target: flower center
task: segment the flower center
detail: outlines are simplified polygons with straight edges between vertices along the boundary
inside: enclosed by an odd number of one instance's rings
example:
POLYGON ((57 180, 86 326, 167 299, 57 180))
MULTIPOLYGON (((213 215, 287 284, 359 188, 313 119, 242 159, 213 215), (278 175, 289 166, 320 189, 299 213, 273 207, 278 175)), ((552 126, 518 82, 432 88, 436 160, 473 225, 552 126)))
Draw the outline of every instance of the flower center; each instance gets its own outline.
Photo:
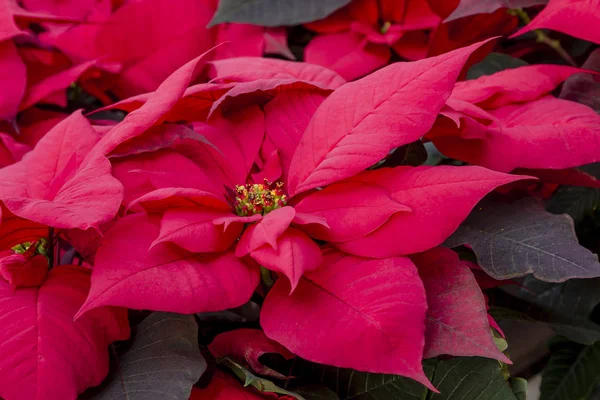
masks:
POLYGON ((25 242, 14 246, 10 249, 15 252, 13 253, 20 254, 24 254, 28 252, 35 254, 47 255, 47 241, 45 238, 41 238, 35 242, 25 242), (31 247, 34 246, 34 248, 31 247))
POLYGON ((390 28, 391 27, 391 23, 390 21, 386 21, 381 25, 380 32, 382 34, 386 34, 390 28))
POLYGON ((250 216, 258 214, 264 215, 276 209, 283 207, 287 205, 287 197, 284 193, 283 188, 283 182, 269 182, 266 178, 263 184, 256 184, 236 185, 235 190, 235 212, 241 216, 250 216))

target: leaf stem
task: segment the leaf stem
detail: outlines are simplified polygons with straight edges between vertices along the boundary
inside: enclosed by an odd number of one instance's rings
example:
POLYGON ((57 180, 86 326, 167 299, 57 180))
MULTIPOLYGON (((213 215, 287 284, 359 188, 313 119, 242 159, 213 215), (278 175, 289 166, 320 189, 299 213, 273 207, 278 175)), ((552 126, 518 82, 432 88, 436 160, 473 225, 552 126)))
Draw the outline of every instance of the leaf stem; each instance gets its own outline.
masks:
MULTIPOLYGON (((543 43, 554 49, 566 62, 573 66, 578 67, 577 63, 571 56, 562 46, 559 40, 552 39, 541 30, 540 29, 536 29, 532 31, 536 36, 536 42, 543 43)), ((532 20, 529 16, 526 11, 521 8, 509 10, 509 14, 519 17, 526 25, 530 24, 532 20)))

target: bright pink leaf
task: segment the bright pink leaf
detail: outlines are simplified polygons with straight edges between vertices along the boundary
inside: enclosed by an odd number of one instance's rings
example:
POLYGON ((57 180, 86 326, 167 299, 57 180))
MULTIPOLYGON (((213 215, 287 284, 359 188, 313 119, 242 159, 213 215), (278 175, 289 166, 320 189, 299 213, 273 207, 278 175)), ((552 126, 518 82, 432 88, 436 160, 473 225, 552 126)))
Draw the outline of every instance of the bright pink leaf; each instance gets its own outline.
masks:
POLYGON ((183 95, 186 89, 196 74, 203 64, 203 60, 206 54, 206 52, 181 67, 168 77, 148 99, 143 106, 127 115, 125 119, 117 125, 99 142, 94 151, 107 155, 120 144, 139 135, 152 126, 160 122, 163 115, 171 109, 183 95))
POLYGON ((249 365, 253 371, 261 375, 272 376, 281 379, 285 378, 284 376, 261 363, 259 359, 262 355, 272 353, 279 354, 288 360, 295 356, 278 343, 269 339, 261 329, 250 329, 244 328, 218 334, 208 347, 212 355, 216 358, 227 357, 231 357, 235 360, 249 365))
POLYGON ((139 205, 145 210, 150 213, 158 213, 163 212, 169 208, 179 208, 203 206, 224 210, 231 210, 231 207, 226 203, 224 198, 213 193, 192 188, 174 188, 168 187, 158 189, 148 193, 128 204, 126 209, 132 209, 139 205))
POLYGON ((165 244, 148 249, 159 234, 159 218, 140 214, 134 214, 121 219, 106 233, 102 245, 97 252, 92 277, 92 283, 89 295, 85 303, 78 312, 78 317, 84 316, 91 310, 104 305, 124 306, 128 308, 187 313, 218 311, 239 306, 248 301, 259 281, 258 269, 248 266, 229 252, 205 255, 193 254, 179 248, 165 244))
POLYGON ((542 97, 550 92, 572 75, 583 71, 578 68, 567 66, 539 64, 504 70, 490 75, 485 75, 476 79, 456 83, 450 99, 464 101, 486 109, 494 108, 515 103, 525 103, 542 97))
POLYGON ((301 200, 295 207, 298 212, 308 214, 322 218, 327 223, 328 227, 314 224, 306 228, 310 235, 318 239, 327 241, 342 242, 360 238, 374 231, 386 222, 391 217, 398 212, 411 213, 411 208, 398 202, 393 198, 391 193, 387 188, 366 183, 352 182, 332 184, 322 190, 310 194, 301 200))
POLYGON ((321 266, 323 260, 321 250, 318 245, 303 232, 294 228, 289 228, 278 238, 275 248, 268 244, 266 244, 251 252, 250 256, 262 266, 272 271, 281 273, 287 277, 290 282, 291 287, 290 292, 294 291, 301 277, 306 273, 315 270, 321 266))
POLYGON ((346 80, 353 80, 361 77, 386 65, 391 57, 391 52, 386 44, 375 44, 367 42, 362 35, 352 32, 335 33, 319 35, 309 42, 305 49, 305 58, 306 62, 323 66, 335 71, 346 80))
POLYGON ((213 79, 213 82, 248 82, 260 79, 295 79, 312 82, 320 83, 331 89, 336 89, 347 82, 335 72, 326 68, 317 65, 266 58, 239 57, 237 58, 215 61, 209 63, 209 77, 213 79))
MULTIPOLYGON (((11 40, 5 40, 0 43, 0 69, 2 73, 1 81, 2 93, 0 97, 0 120, 11 120, 15 118, 25 92, 26 84, 26 67, 18 53, 15 46, 11 40)), ((2 35, 2 24, 0 23, 0 35, 2 35)), ((2 16, 0 16, 0 21, 2 21, 2 16)))
POLYGON ((289 191, 292 195, 349 177, 373 165, 385 157, 391 149, 417 140, 430 129, 449 95, 460 72, 474 50, 480 47, 481 43, 440 56, 411 63, 395 63, 360 80, 345 85, 330 95, 317 110, 309 124, 294 155, 290 170, 289 191), (396 112, 401 109, 402 115, 396 112))
POLYGON ((396 213, 378 229, 364 237, 335 245, 351 254, 370 257, 386 257, 410 254, 427 250, 441 244, 450 234, 454 232, 478 202, 488 193, 502 185, 526 178, 522 176, 509 175, 473 166, 458 167, 446 166, 424 167, 401 167, 364 172, 348 181, 380 186, 387 189, 395 201, 408 207, 413 211, 396 213))
POLYGON ((235 252, 236 256, 241 257, 255 250, 264 245, 268 245, 277 251, 277 240, 288 228, 294 218, 295 214, 294 208, 287 206, 274 210, 267 214, 257 223, 247 227, 238 244, 235 252))
POLYGON ((489 323, 486 304, 483 294, 470 270, 460 262, 458 255, 449 249, 438 248, 410 257, 416 265, 425 288, 428 306, 425 336, 426 342, 423 358, 433 358, 443 354, 468 357, 479 356, 497 359, 506 363, 511 362, 495 345, 489 323))
POLYGON ((326 95, 320 91, 313 90, 293 91, 286 91, 280 94, 268 103, 264 108, 265 115, 266 137, 272 142, 278 153, 281 162, 282 174, 282 180, 287 181, 288 173, 294 153, 309 122, 317 109, 325 99, 326 95))
POLYGON ((66 89, 74 82, 78 80, 81 75, 91 67, 95 65, 96 61, 88 61, 61 72, 50 76, 28 87, 26 94, 20 106, 19 110, 21 111, 47 98, 51 95, 62 90, 61 94, 64 98, 64 102, 66 103, 66 89))
POLYGON ((432 389, 431 384, 423 372, 421 363, 424 344, 425 322, 427 307, 424 288, 413 263, 407 258, 390 258, 382 260, 364 259, 337 252, 330 252, 324 256, 323 267, 303 277, 294 292, 289 296, 289 285, 286 281, 278 280, 266 297, 261 314, 261 325, 268 337, 280 343, 299 356, 313 362, 377 373, 386 373, 402 375, 417 380, 432 389))
POLYGON ((452 157, 499 171, 508 172, 516 168, 543 169, 563 169, 600 161, 600 140, 595 133, 600 129, 600 116, 587 106, 577 103, 547 96, 523 105, 508 105, 488 112, 500 121, 500 129, 489 130, 485 137, 472 139, 455 136, 445 136, 432 139, 441 152, 452 157))
POLYGON ((226 229, 222 226, 218 226, 213 223, 215 219, 231 215, 231 211, 197 207, 197 208, 168 209, 162 217, 161 223, 160 234, 152 244, 153 247, 161 243, 168 242, 173 243, 184 249, 194 253, 215 252, 219 252, 228 249, 239 236, 243 228, 243 224, 237 224, 231 225, 226 229))
POLYGON ((114 341, 126 339, 129 335, 129 329, 126 309, 100 308, 73 322, 73 317, 87 295, 90 279, 88 269, 74 266, 60 266, 51 270, 46 281, 38 288, 26 288, 14 290, 8 283, 0 280, 1 313, 4 317, 3 328, 0 332, 0 367, 4 372, 0 378, 0 395, 6 399, 49 400, 74 399, 87 388, 101 383, 108 372, 108 345, 114 341))
POLYGON ((513 37, 529 32, 535 29, 549 29, 561 32, 585 40, 600 44, 600 32, 597 28, 600 23, 600 14, 598 11, 600 7, 598 0, 550 0, 547 6, 527 25, 512 36, 513 37))
POLYGON ((23 155, 30 151, 31 149, 28 145, 21 143, 17 142, 13 137, 9 135, 4 133, 0 133, 0 168, 10 165, 22 159, 23 155))
POLYGON ((265 133, 265 119, 264 114, 257 106, 253 106, 234 113, 228 113, 226 117, 220 112, 214 113, 208 122, 208 126, 215 129, 206 129, 202 130, 208 141, 218 148, 227 160, 230 180, 238 184, 244 183, 257 156, 265 133))
POLYGON ((12 286, 16 288, 27 287, 36 287, 41 285, 46 278, 48 271, 48 260, 41 254, 35 255, 28 251, 23 254, 14 254, 10 251, 8 251, 0 253, 0 276, 12 286), (7 254, 3 257, 2 253, 7 254))

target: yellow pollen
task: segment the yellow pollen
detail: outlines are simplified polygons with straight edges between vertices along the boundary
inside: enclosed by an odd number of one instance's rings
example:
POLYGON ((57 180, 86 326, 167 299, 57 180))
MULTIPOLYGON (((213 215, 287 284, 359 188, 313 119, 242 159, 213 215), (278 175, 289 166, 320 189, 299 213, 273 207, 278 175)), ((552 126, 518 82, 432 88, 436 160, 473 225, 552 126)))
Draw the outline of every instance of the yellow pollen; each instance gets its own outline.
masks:
POLYGON ((287 197, 284 193, 283 188, 283 182, 272 183, 265 179, 264 183, 260 184, 248 184, 244 186, 238 184, 235 188, 235 192, 236 196, 234 205, 236 213, 241 216, 250 216, 259 214, 264 215, 276 209, 283 207, 287 205, 287 197))

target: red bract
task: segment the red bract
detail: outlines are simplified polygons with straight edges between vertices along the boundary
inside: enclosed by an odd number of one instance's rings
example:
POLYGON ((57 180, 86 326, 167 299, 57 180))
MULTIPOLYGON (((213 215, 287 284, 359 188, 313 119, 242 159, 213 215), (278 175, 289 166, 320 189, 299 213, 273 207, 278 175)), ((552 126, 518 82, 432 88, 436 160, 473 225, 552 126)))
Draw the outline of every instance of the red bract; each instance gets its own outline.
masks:
POLYGON ((448 117, 439 119, 428 136, 443 153, 455 158, 504 172, 509 172, 517 168, 542 169, 563 169, 594 162, 600 159, 600 141, 595 133, 600 129, 600 118, 593 109, 581 104, 552 97, 548 93, 567 78, 580 70, 571 67, 544 65, 536 65, 507 70, 471 81, 457 83, 442 115, 448 117), (571 150, 564 151, 566 143, 571 150))
POLYGON ((394 1, 357 0, 323 20, 305 25, 310 29, 319 33, 305 49, 305 58, 307 62, 323 65, 336 71, 349 80, 355 79, 386 65, 391 57, 390 48, 403 57, 410 60, 417 60, 426 56, 429 39, 429 31, 440 23, 440 18, 432 12, 425 0, 416 0, 394 1))
POLYGON ((76 112, 59 124, 40 141, 32 152, 28 153, 22 161, 0 170, 0 175, 3 185, 0 189, 0 199, 11 212, 20 217, 56 228, 71 229, 76 228, 84 230, 91 228, 98 230, 100 224, 113 218, 117 211, 123 195, 123 186, 110 175, 110 164, 106 158, 101 155, 86 157, 98 139, 97 134, 80 112, 76 112))
MULTIPOLYGON (((186 313, 212 311, 239 306, 249 299, 258 284, 259 271, 255 262, 282 275, 266 298, 261 322, 268 336, 302 357, 327 364, 370 371, 403 374, 430 386, 421 366, 425 337, 426 296, 413 262, 400 256, 427 250, 444 242, 482 197, 497 187, 523 178, 474 167, 403 167, 364 171, 386 157, 391 150, 414 141, 428 131, 444 105, 461 70, 479 44, 424 61, 395 64, 354 83, 343 85, 333 91, 305 80, 282 84, 278 76, 256 80, 233 69, 233 59, 226 75, 240 81, 214 102, 211 114, 185 114, 186 126, 160 123, 185 100, 185 91, 198 59, 177 71, 136 109, 104 136, 92 151, 126 158, 116 162, 115 172, 126 186, 129 199, 140 196, 125 206, 135 213, 120 220, 107 232, 96 257, 90 294, 78 317, 100 306, 113 305, 186 313), (324 258, 317 239, 367 259, 329 249, 324 258), (365 348, 366 359, 356 359, 348 349, 365 348), (335 342, 325 340, 325 333, 334 331, 335 342), (330 317, 332 312, 340 316, 351 314, 348 320, 330 317), (383 325, 378 329, 370 320, 374 319, 383 325), (444 204, 453 203, 451 211, 444 204)), ((287 63, 277 62, 284 71, 313 71, 311 66, 288 67, 287 63)), ((241 59, 238 68, 246 68, 241 59)))
POLYGON ((210 353, 217 358, 226 357, 231 357, 237 361, 247 365, 256 373, 282 379, 286 378, 283 375, 262 364, 259 359, 262 355, 272 353, 279 354, 285 358, 290 359, 294 357, 290 352, 278 343, 269 339, 262 330, 256 329, 240 329, 223 333, 217 336, 209 346, 210 353))
POLYGON ((596 0, 550 0, 547 5, 530 23, 512 36, 518 36, 535 29, 549 29, 565 33, 575 37, 594 42, 600 44, 600 33, 597 27, 600 22, 600 3, 596 0))
POLYGON ((108 346, 112 341, 125 339, 130 335, 126 310, 99 308, 73 323, 73 316, 84 300, 89 286, 89 270, 75 266, 60 266, 50 271, 47 280, 39 287, 14 289, 10 284, 0 279, 0 301, 4 327, 0 331, 0 341, 4 344, 0 351, 0 367, 3 373, 0 379, 0 394, 3 398, 30 400, 54 399, 59 400, 75 398, 88 387, 100 384, 108 372, 108 346))
MULTIPOLYGON (((235 56, 260 56, 266 51, 289 54, 285 41, 285 32, 280 29, 269 29, 250 25, 226 24, 207 29, 206 25, 216 9, 217 1, 213 0, 198 1, 192 0, 183 0, 176 3, 166 0, 149 0, 140 2, 127 2, 119 7, 111 6, 108 1, 87 4, 88 22, 73 26, 68 30, 54 29, 42 36, 42 40, 53 45, 78 62, 88 60, 102 60, 101 68, 103 72, 85 78, 83 84, 91 92, 100 93, 109 90, 121 97, 126 97, 155 90, 164 79, 181 66, 218 43, 231 42, 210 55, 217 59, 235 56)), ((42 5, 30 4, 34 8, 42 5)), ((103 100, 109 100, 103 94, 103 100)))

